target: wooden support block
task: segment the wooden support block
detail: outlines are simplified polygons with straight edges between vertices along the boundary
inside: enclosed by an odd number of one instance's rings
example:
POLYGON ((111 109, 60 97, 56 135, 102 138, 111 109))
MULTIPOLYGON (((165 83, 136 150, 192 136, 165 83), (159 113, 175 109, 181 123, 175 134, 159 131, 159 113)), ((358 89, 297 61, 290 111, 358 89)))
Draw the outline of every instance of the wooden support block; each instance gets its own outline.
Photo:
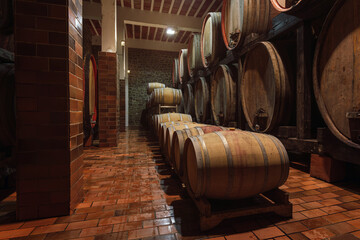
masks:
POLYGON ((311 155, 310 176, 318 178, 327 182, 335 182, 343 180, 345 177, 346 172, 345 167, 345 163, 341 161, 339 161, 329 157, 323 156, 317 154, 313 154, 311 155))

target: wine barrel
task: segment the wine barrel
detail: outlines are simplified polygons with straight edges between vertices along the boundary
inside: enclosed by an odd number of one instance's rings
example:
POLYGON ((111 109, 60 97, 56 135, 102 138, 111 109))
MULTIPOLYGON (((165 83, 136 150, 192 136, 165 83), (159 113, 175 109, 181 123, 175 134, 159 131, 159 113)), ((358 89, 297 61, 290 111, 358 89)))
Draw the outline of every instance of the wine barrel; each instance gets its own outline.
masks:
POLYGON ((97 86, 98 82, 97 81, 97 68, 96 61, 94 56, 89 54, 85 56, 84 63, 83 72, 84 70, 83 77, 83 88, 84 90, 83 95, 84 99, 83 112, 83 120, 84 142, 84 146, 91 146, 93 131, 97 121, 97 107, 98 103, 97 86))
POLYGON ((199 33, 192 33, 189 39, 187 57, 187 65, 189 74, 192 78, 195 75, 196 71, 201 69, 204 67, 203 66, 201 58, 201 34, 199 33))
POLYGON ((168 151, 169 152, 171 153, 172 158, 170 158, 170 159, 175 167, 175 168, 180 176, 181 178, 183 175, 183 163, 184 159, 183 158, 184 146, 186 139, 187 139, 192 136, 199 136, 203 135, 207 133, 211 133, 217 131, 224 131, 229 129, 217 126, 199 126, 192 128, 188 129, 178 130, 173 133, 172 142, 168 151))
POLYGON ((213 66, 226 56, 226 47, 222 38, 221 27, 221 12, 212 12, 208 13, 203 22, 201 37, 201 54, 202 62, 204 67, 209 67, 213 66))
POLYGON ((4 146, 6 147, 15 145, 16 135, 15 112, 15 68, 13 63, 1 63, 0 66, 0 146, 4 146))
POLYGON ((152 94, 151 99, 152 106, 154 106, 158 104, 169 106, 173 106, 181 104, 182 94, 181 90, 180 89, 168 88, 159 88, 154 90, 152 94))
POLYGON ((193 89, 191 85, 192 84, 186 84, 186 85, 183 91, 184 103, 184 110, 185 114, 194 115, 194 98, 193 89))
POLYGON ((269 42, 260 42, 247 54, 243 68, 243 75, 241 83, 241 96, 243 110, 248 124, 252 130, 262 132, 268 132, 281 124, 286 124, 289 122, 291 114, 291 88, 289 79, 282 60, 274 46, 269 42))
POLYGON ((272 24, 270 16, 270 2, 266 0, 223 0, 222 13, 221 15, 222 19, 222 34, 226 47, 230 50, 240 47, 243 43, 246 36, 250 34, 255 33, 259 34, 266 33, 270 29, 272 24))
POLYGON ((192 122, 192 118, 191 115, 184 114, 178 113, 167 113, 163 114, 159 114, 154 116, 154 125, 153 127, 156 135, 158 135, 159 128, 161 123, 174 121, 187 121, 192 122))
POLYGON ((159 140, 159 144, 161 148, 163 148, 166 142, 166 129, 171 126, 189 126, 193 124, 193 122, 185 121, 173 121, 169 122, 161 123, 158 132, 159 140))
POLYGON ((189 80, 189 74, 188 70, 187 61, 188 50, 186 49, 181 49, 179 52, 179 65, 178 69, 179 73, 179 80, 180 84, 182 84, 189 80))
POLYGON ((172 77, 173 87, 176 88, 177 88, 179 80, 179 60, 180 59, 176 58, 174 59, 173 60, 172 77))
POLYGON ((208 85, 205 78, 201 77, 200 77, 195 86, 194 101, 195 110, 195 114, 197 122, 206 122, 210 114, 210 94, 209 90, 208 85))
POLYGON ((151 82, 153 83, 148 83, 147 90, 148 95, 151 95, 154 90, 160 88, 164 88, 166 87, 165 84, 160 83, 156 82, 151 82))
POLYGON ((236 120, 236 82, 237 76, 235 76, 239 70, 235 69, 235 65, 231 65, 230 67, 226 65, 220 65, 215 72, 213 78, 211 82, 211 105, 213 118, 217 126, 218 125, 226 125, 236 120))
POLYGON ((319 17, 322 14, 328 12, 331 7, 334 4, 335 0, 270 0, 272 5, 275 10, 279 12, 297 16, 297 17, 307 19, 319 17))
POLYGON ((182 130, 197 127, 206 126, 205 124, 193 123, 191 124, 187 124, 183 126, 170 125, 170 126, 166 128, 166 136, 164 140, 164 147, 166 150, 167 155, 168 159, 172 160, 173 159, 173 155, 171 155, 172 144, 173 142, 173 137, 174 133, 178 130, 182 130))
POLYGON ((329 14, 325 22, 318 40, 315 53, 313 71, 313 81, 315 97, 321 113, 327 125, 333 134, 344 143, 354 148, 360 149, 360 73, 359 69, 360 55, 360 43, 359 39, 360 31, 360 1, 356 0, 348 0, 346 1, 338 1, 329 14))
POLYGON ((261 193, 269 191, 284 184, 287 179, 289 172, 289 162, 287 153, 285 148, 277 138, 269 135, 243 131, 222 131, 191 137, 186 140, 184 148, 185 164, 184 168, 191 191, 198 197, 203 196, 207 198, 218 199, 240 199, 254 196, 261 193))

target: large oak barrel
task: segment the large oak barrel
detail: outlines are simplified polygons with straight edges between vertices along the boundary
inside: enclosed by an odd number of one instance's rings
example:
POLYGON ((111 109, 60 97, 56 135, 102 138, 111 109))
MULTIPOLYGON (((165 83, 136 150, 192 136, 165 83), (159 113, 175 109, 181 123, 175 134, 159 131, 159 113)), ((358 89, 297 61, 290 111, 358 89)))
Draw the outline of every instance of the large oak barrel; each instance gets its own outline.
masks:
POLYGON ((241 46, 246 36, 252 33, 262 34, 267 32, 270 28, 272 23, 270 17, 270 9, 271 3, 267 0, 223 0, 222 13, 222 31, 223 39, 227 48, 231 50, 241 46))
POLYGON ((321 14, 326 12, 330 9, 333 4, 335 0, 270 0, 273 7, 276 11, 281 12, 292 15, 296 15, 298 17, 307 19, 319 17, 321 14))
POLYGON ((164 113, 166 114, 161 114, 155 115, 153 119, 155 133, 158 134, 159 128, 161 123, 175 121, 187 121, 192 122, 192 118, 191 115, 178 113, 164 113))
POLYGON ((186 84, 183 90, 184 104, 184 110, 185 114, 189 114, 193 116, 194 114, 194 98, 193 89, 191 84, 186 84))
POLYGON ((215 72, 213 78, 211 82, 211 105, 213 118, 217 126, 218 125, 226 125, 236 120, 236 88, 237 70, 234 64, 230 66, 224 65, 220 65, 215 72))
POLYGON ((162 149, 165 144, 166 142, 166 129, 171 126, 186 126, 186 127, 193 124, 193 122, 185 121, 170 121, 172 122, 167 122, 161 123, 158 132, 159 140, 159 144, 162 149))
POLYGON ((279 140, 273 136, 262 134, 243 131, 222 131, 191 137, 186 140, 184 148, 185 164, 184 168, 187 176, 187 181, 193 193, 198 197, 203 196, 207 198, 218 199, 239 199, 254 196, 260 193, 267 192, 284 184, 287 179, 289 172, 289 162, 287 153, 285 148, 279 140))
POLYGON ((336 3, 327 18, 323 27, 317 43, 315 54, 313 70, 313 81, 315 97, 321 113, 327 125, 333 134, 343 142, 352 147, 360 149, 360 70, 359 66, 360 60, 360 1, 356 0, 341 1, 336 3))
POLYGON ((207 133, 211 133, 217 131, 222 131, 227 130, 229 129, 217 126, 199 126, 192 128, 188 129, 178 130, 173 133, 172 142, 170 146, 170 150, 167 151, 171 153, 172 158, 171 159, 176 169, 178 174, 182 177, 183 175, 183 161, 184 161, 183 157, 184 147, 186 139, 187 139, 192 136, 199 136, 203 135, 207 133))
POLYGON ((148 83, 147 87, 147 91, 148 95, 152 94, 152 92, 156 89, 161 88, 165 88, 165 84, 160 83, 156 82, 151 82, 153 83, 148 83))
POLYGON ((197 82, 196 81, 195 88, 194 98, 195 114, 197 122, 206 122, 210 114, 210 94, 208 84, 205 78, 201 76, 197 82))
POLYGON ((182 124, 172 124, 168 126, 163 128, 163 132, 165 137, 163 139, 163 144, 162 146, 166 155, 169 159, 172 159, 171 152, 171 147, 172 143, 173 135, 175 131, 180 130, 192 128, 198 126, 203 126, 203 124, 193 123, 184 123, 182 124))
POLYGON ((153 106, 159 104, 169 106, 173 106, 181 104, 182 97, 182 93, 180 89, 168 88, 157 88, 159 89, 154 89, 154 90, 151 97, 151 101, 153 106))
POLYGON ((244 114, 250 128, 255 131, 268 132, 281 124, 287 124, 290 119, 291 113, 291 88, 287 73, 282 59, 273 45, 269 42, 260 42, 247 54, 243 68, 243 75, 241 83, 241 95, 244 114))
POLYGON ((201 37, 201 52, 202 62, 204 67, 209 67, 213 66, 226 56, 226 47, 222 38, 221 27, 221 12, 212 12, 208 13, 203 22, 201 37))
POLYGON ((178 69, 179 73, 179 80, 180 84, 182 84, 189 80, 189 74, 188 70, 187 61, 188 50, 186 49, 181 49, 179 52, 179 65, 178 69))
POLYGON ((179 62, 178 58, 176 58, 174 59, 173 60, 172 77, 173 87, 176 88, 177 88, 179 80, 179 62))
POLYGON ((15 110, 15 71, 13 63, 0 63, 0 146, 14 146, 16 137, 15 110))
POLYGON ((195 75, 196 71, 203 68, 202 60, 201 59, 201 34, 199 33, 192 33, 192 34, 189 39, 187 57, 187 63, 189 74, 192 78, 195 75))
POLYGON ((87 55, 84 60, 83 88, 84 89, 83 96, 84 94, 83 117, 84 139, 84 146, 91 146, 92 135, 94 134, 92 129, 95 127, 97 120, 97 110, 98 100, 97 89, 98 85, 97 78, 97 67, 95 57, 92 55, 87 55))

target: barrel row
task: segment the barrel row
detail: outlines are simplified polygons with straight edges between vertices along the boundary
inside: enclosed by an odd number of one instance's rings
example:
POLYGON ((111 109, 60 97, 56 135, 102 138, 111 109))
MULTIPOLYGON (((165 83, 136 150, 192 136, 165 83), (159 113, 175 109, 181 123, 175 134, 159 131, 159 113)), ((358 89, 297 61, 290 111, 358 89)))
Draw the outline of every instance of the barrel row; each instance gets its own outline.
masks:
POLYGON ((289 172, 289 162, 287 153, 284 147, 278 139, 269 135, 255 133, 215 126, 193 123, 190 115, 170 113, 168 114, 155 115, 153 120, 154 130, 159 137, 159 142, 163 153, 169 161, 184 184, 193 192, 196 197, 203 197, 215 199, 238 199, 251 197, 263 192, 269 191, 282 185, 287 179, 289 172))

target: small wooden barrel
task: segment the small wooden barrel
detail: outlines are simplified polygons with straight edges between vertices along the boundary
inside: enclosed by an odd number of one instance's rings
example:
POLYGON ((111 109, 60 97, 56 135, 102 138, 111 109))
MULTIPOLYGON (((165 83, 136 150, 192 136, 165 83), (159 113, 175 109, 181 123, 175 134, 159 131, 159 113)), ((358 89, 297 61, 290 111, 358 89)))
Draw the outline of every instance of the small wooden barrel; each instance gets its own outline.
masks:
POLYGON ((161 123, 174 121, 187 121, 192 122, 192 118, 191 115, 184 114, 178 113, 167 113, 163 114, 159 114, 154 116, 154 127, 153 127, 156 134, 158 134, 159 128, 161 123))
POLYGON ((344 143, 354 148, 360 149, 360 70, 359 66, 360 60, 360 43, 359 39, 360 33, 360 1, 356 0, 340 1, 336 3, 327 18, 323 27, 317 43, 315 54, 313 70, 313 81, 315 97, 321 113, 327 125, 333 134, 344 143))
POLYGON ((270 0, 273 7, 276 11, 292 15, 294 15, 301 18, 307 19, 319 17, 322 14, 328 11, 331 7, 335 1, 336 0, 270 0))
POLYGON ((192 34, 189 39, 188 47, 187 60, 188 71, 190 76, 192 77, 195 75, 196 71, 202 69, 203 67, 202 61, 201 58, 201 34, 199 33, 192 33, 192 34))
POLYGON ((175 88, 177 88, 177 87, 179 80, 179 60, 180 59, 176 58, 174 59, 173 60, 172 78, 173 86, 175 88))
POLYGON ((213 118, 217 126, 218 125, 226 125, 236 120, 236 82, 237 77, 236 75, 238 71, 234 65, 229 66, 225 65, 220 65, 214 74, 213 78, 211 82, 211 105, 213 118))
POLYGON ((181 49, 179 52, 179 64, 178 68, 179 74, 179 80, 180 84, 185 83, 189 78, 189 74, 188 70, 187 61, 188 50, 186 49, 181 49))
POLYGON ((243 75, 241 83, 241 89, 242 105, 245 116, 246 119, 250 128, 255 131, 268 132, 281 124, 287 124, 291 115, 291 88, 287 73, 281 58, 274 46, 269 42, 260 42, 247 54, 243 69, 243 75))
POLYGON ((152 94, 152 99, 151 101, 153 106, 159 104, 169 106, 173 106, 181 104, 182 97, 182 93, 180 89, 168 88, 159 88, 154 90, 152 94))
POLYGON ((0 146, 14 146, 16 141, 16 129, 15 106, 15 69, 13 63, 7 63, 5 64, 0 64, 0 146))
POLYGON ((198 127, 190 128, 191 129, 178 130, 173 133, 172 142, 168 151, 169 152, 170 152, 172 162, 181 178, 183 175, 183 170, 184 163, 183 165, 184 160, 183 158, 184 146, 186 139, 187 139, 192 136, 199 136, 203 135, 207 133, 211 133, 217 131, 224 131, 229 129, 217 126, 196 126, 198 127))
POLYGON ((261 193, 269 191, 284 184, 287 179, 289 172, 289 162, 287 153, 285 148, 277 138, 269 135, 243 131, 222 131, 191 137, 186 140, 184 148, 185 164, 184 168, 187 176, 187 181, 193 193, 198 197, 203 196, 207 198, 218 199, 240 199, 254 196, 261 193))
POLYGON ((200 77, 195 86, 194 101, 195 110, 195 114, 197 122, 206 122, 210 114, 210 94, 209 90, 208 85, 205 78, 201 77, 200 77))
POLYGON ((226 47, 222 38, 221 27, 221 12, 209 12, 203 22, 201 37, 201 52, 202 62, 204 67, 209 67, 213 66, 226 56, 226 47))
POLYGON ((152 94, 152 92, 156 89, 161 88, 165 88, 165 84, 154 82, 150 83, 148 83, 147 90, 148 95, 152 94))
POLYGON ((187 122, 180 124, 172 124, 168 126, 163 128, 164 137, 163 140, 163 145, 162 145, 164 152, 168 158, 168 159, 172 159, 171 152, 171 148, 173 136, 173 133, 178 130, 180 130, 192 128, 198 126, 203 126, 203 124, 193 123, 185 123, 187 122))
POLYGON ((194 114, 194 98, 193 89, 191 85, 192 84, 186 84, 185 88, 183 89, 184 105, 184 110, 185 114, 189 114, 193 116, 194 114))
POLYGON ((266 0, 224 0, 222 8, 222 31, 223 39, 227 48, 230 50, 240 47, 243 43, 246 36, 250 34, 255 33, 259 34, 266 33, 271 27, 272 23, 270 17, 270 2, 266 0))

